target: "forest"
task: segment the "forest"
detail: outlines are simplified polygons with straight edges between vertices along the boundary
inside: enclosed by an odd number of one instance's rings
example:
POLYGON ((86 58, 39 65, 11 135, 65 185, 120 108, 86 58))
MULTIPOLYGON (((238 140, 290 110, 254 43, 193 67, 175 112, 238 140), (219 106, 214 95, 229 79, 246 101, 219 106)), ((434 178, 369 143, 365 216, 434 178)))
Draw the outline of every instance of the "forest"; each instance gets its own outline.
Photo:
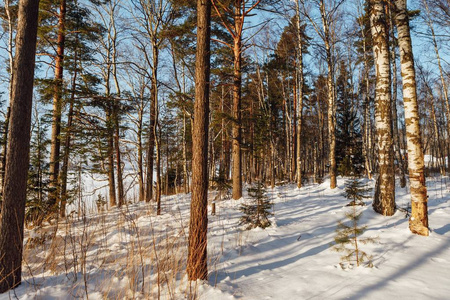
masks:
POLYGON ((378 299, 382 297, 444 298, 450 293, 447 273, 450 269, 450 120, 450 0, 13 0, 0 1, 0 113, 0 299, 67 299, 71 298, 102 299, 309 299, 378 299), (284 276, 288 288, 275 288, 284 276), (363 275, 367 278, 361 286, 354 283, 363 275), (323 284, 307 285, 325 277, 323 284), (391 278, 399 285, 388 288, 391 278), (442 272, 439 281, 429 279, 442 272), (349 290, 335 289, 345 283, 349 290))

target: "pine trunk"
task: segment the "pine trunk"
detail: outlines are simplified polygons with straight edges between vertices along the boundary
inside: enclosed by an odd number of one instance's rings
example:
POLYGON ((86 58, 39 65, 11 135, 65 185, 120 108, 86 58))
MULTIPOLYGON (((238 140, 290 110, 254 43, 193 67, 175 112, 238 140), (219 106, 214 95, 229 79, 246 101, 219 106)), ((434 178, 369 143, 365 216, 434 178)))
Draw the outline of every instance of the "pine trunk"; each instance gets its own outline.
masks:
POLYGON ((55 60, 54 90, 53 99, 53 114, 52 121, 51 144, 50 162, 49 173, 50 173, 49 180, 49 187, 50 189, 48 202, 52 207, 58 202, 58 181, 60 161, 60 140, 61 124, 62 102, 63 67, 65 42, 65 29, 66 7, 66 0, 61 0, 60 5, 60 12, 58 18, 58 20, 57 54, 55 60))
POLYGON ((23 237, 24 219, 29 161, 31 118, 35 61, 39 0, 20 0, 19 4, 16 41, 16 52, 14 61, 12 93, 10 106, 11 113, 5 174, 5 181, 0 220, 0 294, 21 284, 21 267, 23 247, 23 237))
POLYGON ((208 174, 207 162, 208 148, 209 97, 210 63, 210 32, 211 4, 210 0, 197 0, 197 34, 195 98, 193 133, 192 189, 191 214, 190 219, 189 242, 187 268, 188 280, 195 280, 199 279, 206 280, 208 275, 207 262, 207 227, 208 223, 207 210, 208 174))
POLYGON ((381 0, 371 0, 372 10, 370 19, 373 42, 373 49, 376 68, 376 90, 375 105, 376 111, 375 116, 378 150, 378 171, 379 175, 376 184, 376 190, 373 205, 375 211, 386 216, 390 216, 394 214, 395 210, 395 176, 394 167, 393 146, 391 102, 390 60, 388 42, 388 36, 385 9, 385 1, 381 0))
MULTIPOLYGON (((232 135, 232 158, 233 162, 232 187, 232 197, 236 200, 242 198, 242 168, 241 161, 242 163, 241 150, 241 76, 242 78, 241 69, 241 59, 242 37, 240 33, 235 35, 233 51, 234 57, 234 68, 233 91, 233 97, 232 114, 233 118, 232 135)), ((238 32, 242 25, 240 10, 241 2, 237 0, 235 6, 235 32, 238 32)))
POLYGON ((395 0, 396 12, 395 19, 397 27, 401 62, 401 68, 403 83, 403 95, 407 141, 408 155, 408 160, 411 196, 411 216, 409 222, 410 229, 413 233, 426 236, 429 234, 428 225, 427 190, 425 185, 424 166, 424 158, 420 128, 420 119, 418 107, 417 96, 414 61, 407 8, 406 4, 406 0, 395 0))

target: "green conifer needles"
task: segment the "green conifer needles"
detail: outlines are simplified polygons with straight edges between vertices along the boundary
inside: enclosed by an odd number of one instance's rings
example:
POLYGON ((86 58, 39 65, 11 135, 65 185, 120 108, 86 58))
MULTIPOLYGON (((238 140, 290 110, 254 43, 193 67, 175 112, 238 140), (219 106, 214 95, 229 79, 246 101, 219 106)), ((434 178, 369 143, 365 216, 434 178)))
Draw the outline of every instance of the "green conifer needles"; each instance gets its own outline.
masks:
POLYGON ((250 204, 244 204, 239 208, 243 214, 240 220, 240 225, 247 225, 246 229, 249 230, 253 228, 259 227, 263 229, 269 227, 271 223, 268 218, 273 214, 269 212, 272 207, 272 204, 266 194, 266 191, 262 182, 259 181, 252 187, 248 189, 248 195, 252 198, 250 204))
POLYGON ((361 243, 362 245, 376 242, 376 238, 370 237, 361 238, 360 236, 365 232, 367 226, 359 226, 359 222, 363 213, 358 211, 356 207, 362 203, 362 199, 366 197, 365 194, 369 189, 357 179, 353 179, 346 184, 344 196, 348 199, 352 200, 348 206, 352 206, 351 210, 345 213, 346 218, 345 222, 339 220, 334 241, 333 250, 342 253, 340 266, 343 268, 363 265, 368 267, 372 267, 372 257, 360 248, 361 243))

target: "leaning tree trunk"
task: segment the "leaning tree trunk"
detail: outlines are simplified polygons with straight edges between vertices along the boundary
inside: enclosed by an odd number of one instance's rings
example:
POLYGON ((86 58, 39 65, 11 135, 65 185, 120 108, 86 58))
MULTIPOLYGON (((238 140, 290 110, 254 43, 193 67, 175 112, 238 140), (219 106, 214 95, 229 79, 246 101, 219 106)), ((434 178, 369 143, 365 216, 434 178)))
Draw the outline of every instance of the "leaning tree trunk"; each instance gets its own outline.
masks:
POLYGON ((193 126, 193 149, 192 172, 192 193, 191 210, 189 234, 189 242, 187 268, 188 280, 195 280, 200 279, 206 281, 208 272, 207 267, 207 223, 208 225, 207 210, 208 174, 207 162, 208 160, 208 137, 209 105, 210 60, 210 30, 211 4, 210 0, 197 0, 197 24, 198 28, 197 33, 195 99, 195 116, 193 126))
POLYGON ((373 43, 373 49, 376 68, 376 91, 375 104, 376 108, 375 119, 377 135, 378 151, 378 171, 379 175, 376 184, 376 189, 373 204, 374 211, 387 216, 393 215, 395 211, 395 179, 393 149, 392 121, 391 104, 390 65, 387 27, 385 9, 385 1, 381 0, 371 0, 372 10, 370 18, 373 43))
POLYGON ((49 187, 50 189, 48 202, 52 207, 58 202, 58 183, 60 159, 60 140, 61 124, 62 102, 63 67, 65 42, 65 29, 66 7, 66 0, 61 0, 60 5, 60 12, 58 18, 58 20, 57 54, 55 60, 55 73, 54 78, 55 82, 53 98, 53 114, 52 121, 51 144, 50 162, 49 171, 50 174, 49 179, 49 187))
POLYGON ((403 81, 403 97, 405 113, 405 119, 407 140, 409 173, 411 196, 411 216, 409 221, 409 225, 411 232, 421 235, 429 235, 428 224, 427 195, 427 190, 425 185, 424 166, 424 155, 422 149, 422 142, 420 128, 420 118, 418 108, 415 74, 414 61, 407 8, 406 4, 406 0, 395 0, 396 11, 395 20, 397 27, 400 52, 402 77, 403 81))
POLYGON ((16 42, 16 51, 14 63, 13 81, 10 108, 11 106, 10 130, 8 140, 8 147, 6 163, 5 180, 0 220, 0 294, 18 286, 21 282, 21 267, 23 247, 23 234, 26 194, 26 187, 29 163, 30 136, 35 60, 39 0, 19 0, 16 42))

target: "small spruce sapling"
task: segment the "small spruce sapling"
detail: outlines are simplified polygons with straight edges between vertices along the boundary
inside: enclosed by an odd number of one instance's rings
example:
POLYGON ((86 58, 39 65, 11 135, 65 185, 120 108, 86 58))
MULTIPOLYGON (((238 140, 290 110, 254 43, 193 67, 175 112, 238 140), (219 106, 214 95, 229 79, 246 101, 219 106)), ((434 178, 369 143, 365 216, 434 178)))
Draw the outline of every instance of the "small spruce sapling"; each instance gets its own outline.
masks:
POLYGON ((359 180, 358 181, 357 177, 346 182, 345 186, 344 197, 352 201, 347 204, 347 206, 365 206, 363 199, 371 197, 366 195, 371 189, 369 188, 359 180))
POLYGON ((371 190, 357 180, 359 179, 352 179, 346 186, 344 195, 348 199, 352 200, 348 206, 352 206, 351 210, 345 214, 348 220, 347 224, 339 220, 335 235, 333 250, 344 254, 341 258, 341 267, 344 268, 347 263, 351 268, 356 262, 356 266, 363 264, 368 267, 372 267, 373 265, 371 261, 372 257, 362 250, 358 245, 373 243, 376 239, 371 237, 365 238, 359 238, 366 230, 367 226, 359 226, 358 222, 362 216, 362 212, 358 212, 357 209, 358 203, 362 203, 362 199, 366 197, 365 193, 371 190))
POLYGON ((272 207, 272 204, 268 197, 267 197, 265 188, 262 182, 260 180, 252 187, 248 189, 248 195, 252 198, 250 204, 243 204, 240 208, 241 212, 243 212, 243 215, 240 220, 240 225, 246 224, 247 225, 246 229, 249 230, 253 228, 259 227, 263 229, 269 227, 271 223, 268 218, 273 214, 269 212, 272 207))

